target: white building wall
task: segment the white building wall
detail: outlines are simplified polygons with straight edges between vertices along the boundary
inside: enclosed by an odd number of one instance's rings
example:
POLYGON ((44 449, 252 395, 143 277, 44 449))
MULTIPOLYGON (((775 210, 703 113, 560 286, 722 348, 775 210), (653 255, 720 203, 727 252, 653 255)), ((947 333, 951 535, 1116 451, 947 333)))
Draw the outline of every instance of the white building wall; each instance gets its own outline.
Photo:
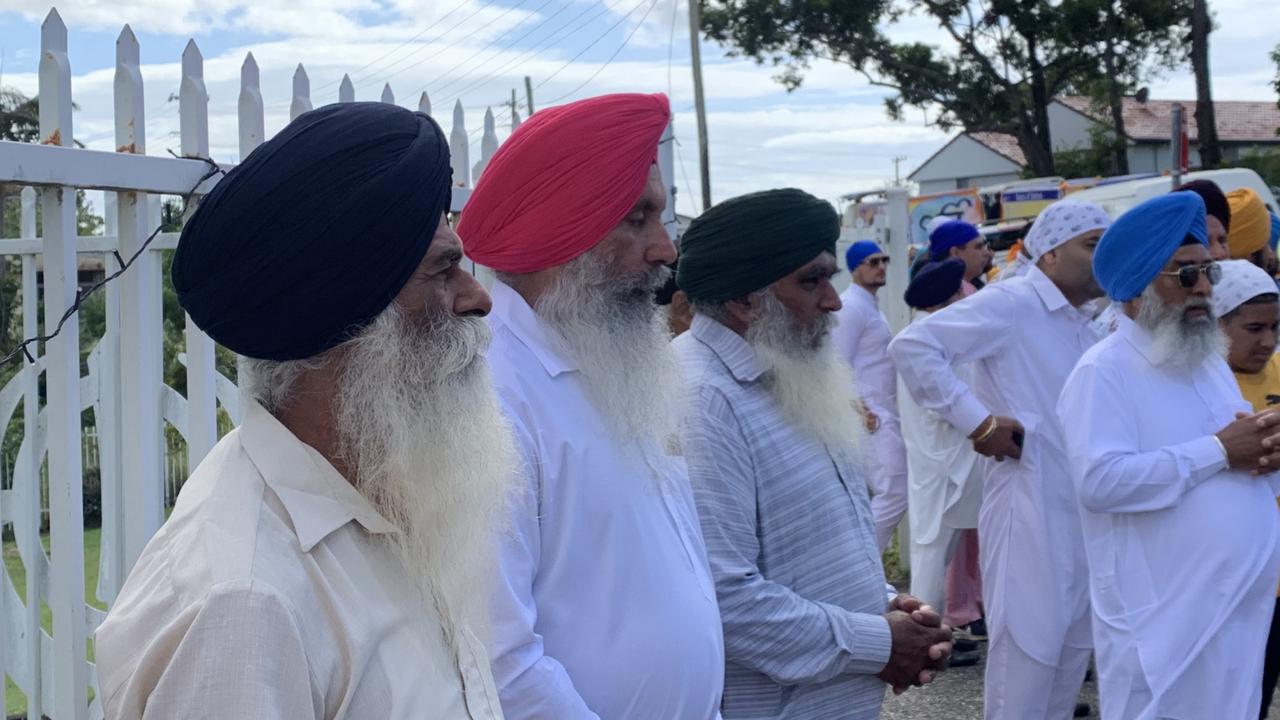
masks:
POLYGON ((961 135, 912 174, 909 179, 920 184, 922 193, 925 187, 939 181, 945 182, 937 191, 976 186, 971 180, 981 178, 983 183, 991 176, 1019 176, 1021 168, 1012 161, 965 135, 961 135))
POLYGON ((1022 178, 1019 172, 962 178, 951 178, 922 182, 918 183, 919 190, 918 194, 923 195, 950 191, 958 189, 974 188, 1016 181, 1022 178), (962 186, 961 181, 965 182, 962 186))
POLYGON ((1089 147, 1091 143, 1090 131, 1097 123, 1059 102, 1052 102, 1048 108, 1051 140, 1054 152, 1082 149, 1089 147))

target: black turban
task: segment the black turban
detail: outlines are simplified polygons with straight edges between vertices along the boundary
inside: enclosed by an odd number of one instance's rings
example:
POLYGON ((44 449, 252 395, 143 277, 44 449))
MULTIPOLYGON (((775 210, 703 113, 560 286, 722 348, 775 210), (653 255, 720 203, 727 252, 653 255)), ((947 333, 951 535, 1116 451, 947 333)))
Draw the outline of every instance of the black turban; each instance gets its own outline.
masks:
POLYGON ((1230 205, 1226 196, 1219 186, 1211 180, 1197 179, 1179 186, 1176 190, 1193 192, 1201 197, 1205 204, 1207 215, 1217 218, 1223 226, 1224 230, 1230 231, 1231 217, 1230 205))
POLYGON ((830 203, 797 189, 788 188, 757 192, 724 201, 694 219, 682 237, 677 283, 691 301, 718 303, 745 296, 764 288, 803 266, 824 251, 834 254, 840 231, 839 217, 830 203))
POLYGON ((929 263, 920 269, 912 279, 904 295, 904 299, 909 306, 916 309, 924 310, 944 304, 961 289, 965 270, 965 263, 956 257, 944 261, 929 263))
POLYGON ((207 194, 183 229, 170 272, 180 303, 197 325, 219 343, 241 355, 270 361, 308 358, 341 344, 386 308, 419 265, 450 202, 452 178, 447 140, 438 125, 428 116, 385 103, 365 102, 329 105, 303 114, 251 153, 207 194))

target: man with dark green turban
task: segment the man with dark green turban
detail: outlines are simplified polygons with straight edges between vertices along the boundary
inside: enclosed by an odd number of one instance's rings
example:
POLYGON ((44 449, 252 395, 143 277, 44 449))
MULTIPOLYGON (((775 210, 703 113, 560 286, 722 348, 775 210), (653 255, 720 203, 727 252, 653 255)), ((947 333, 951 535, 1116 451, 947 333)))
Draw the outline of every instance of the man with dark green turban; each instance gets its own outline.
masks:
POLYGON ((691 398, 681 437, 723 619, 726 666, 722 714, 725 719, 755 717, 857 720, 877 718, 887 682, 898 692, 927 681, 947 663, 952 636, 935 611, 911 596, 895 596, 884 580, 866 484, 860 468, 862 422, 847 364, 833 350, 829 336, 841 303, 830 279, 838 272, 834 251, 840 223, 832 205, 797 189, 783 189, 750 194, 724 202, 695 219, 683 238, 677 279, 695 311, 691 329, 674 341, 691 398))

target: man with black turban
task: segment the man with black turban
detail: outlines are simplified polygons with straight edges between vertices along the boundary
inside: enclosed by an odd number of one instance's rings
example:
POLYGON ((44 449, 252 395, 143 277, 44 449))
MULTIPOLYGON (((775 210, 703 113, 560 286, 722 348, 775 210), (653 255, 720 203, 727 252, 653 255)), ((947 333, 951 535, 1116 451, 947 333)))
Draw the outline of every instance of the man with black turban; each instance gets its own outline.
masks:
POLYGON ((830 204, 798 189, 784 189, 755 193, 723 202, 696 219, 683 237, 678 277, 695 310, 692 328, 674 341, 688 388, 688 413, 681 437, 721 608, 726 652, 724 718, 869 719, 878 717, 886 682, 899 691, 931 679, 933 671, 946 666, 952 636, 935 611, 909 595, 897 596, 886 586, 861 459, 863 422, 848 365, 834 350, 829 336, 842 303, 832 285, 839 220, 830 204))
POLYGON ((1207 250, 1206 205, 1196 193, 1174 192, 1142 202, 1116 220, 1103 235, 1093 257, 1094 274, 1110 299, 1124 310, 1116 331, 1085 353, 1065 383, 1057 405, 1087 553, 1099 690, 1103 719, 1208 718, 1252 718, 1259 714, 1264 649, 1280 567, 1280 522, 1274 504, 1280 479, 1272 470, 1280 466, 1279 414, 1269 409, 1253 415, 1224 357, 1224 340, 1210 302, 1222 272, 1207 250))
POLYGON ((485 618, 475 611, 491 571, 492 520, 500 513, 514 466, 514 443, 502 421, 483 357, 488 341, 488 294, 459 265, 463 247, 449 225, 450 167, 446 139, 430 117, 382 103, 331 105, 302 115, 251 154, 206 196, 182 233, 171 271, 181 306, 212 338, 241 356, 240 383, 245 396, 241 426, 223 438, 187 481, 172 515, 144 550, 96 638, 98 670, 106 716, 114 719, 207 717, 499 718, 500 714, 483 647, 472 632, 485 618))
POLYGON ((654 296, 667 280, 676 251, 661 218, 668 198, 656 163, 659 141, 671 117, 666 96, 616 93, 541 110, 520 126, 494 156, 471 197, 459 225, 473 260, 494 270, 491 360, 502 405, 516 431, 523 468, 509 530, 501 536, 501 577, 493 603, 492 666, 507 720, 713 719, 721 696, 723 652, 718 609, 684 466, 670 450, 678 419, 674 400, 679 384, 666 319, 654 296))

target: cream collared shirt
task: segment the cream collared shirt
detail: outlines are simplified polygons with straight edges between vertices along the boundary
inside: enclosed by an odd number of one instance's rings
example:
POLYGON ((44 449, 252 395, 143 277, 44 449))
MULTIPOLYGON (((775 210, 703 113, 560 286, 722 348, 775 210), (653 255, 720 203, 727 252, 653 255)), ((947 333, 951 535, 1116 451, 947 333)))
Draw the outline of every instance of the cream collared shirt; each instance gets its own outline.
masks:
POLYGON ((242 426, 225 437, 199 466, 182 491, 171 517, 146 547, 96 637, 96 658, 107 718, 125 720, 140 718, 300 719, 501 718, 501 713, 482 646, 467 632, 457 654, 447 647, 437 615, 410 599, 412 591, 387 541, 397 531, 318 452, 301 442, 265 410, 251 402, 242 426))

